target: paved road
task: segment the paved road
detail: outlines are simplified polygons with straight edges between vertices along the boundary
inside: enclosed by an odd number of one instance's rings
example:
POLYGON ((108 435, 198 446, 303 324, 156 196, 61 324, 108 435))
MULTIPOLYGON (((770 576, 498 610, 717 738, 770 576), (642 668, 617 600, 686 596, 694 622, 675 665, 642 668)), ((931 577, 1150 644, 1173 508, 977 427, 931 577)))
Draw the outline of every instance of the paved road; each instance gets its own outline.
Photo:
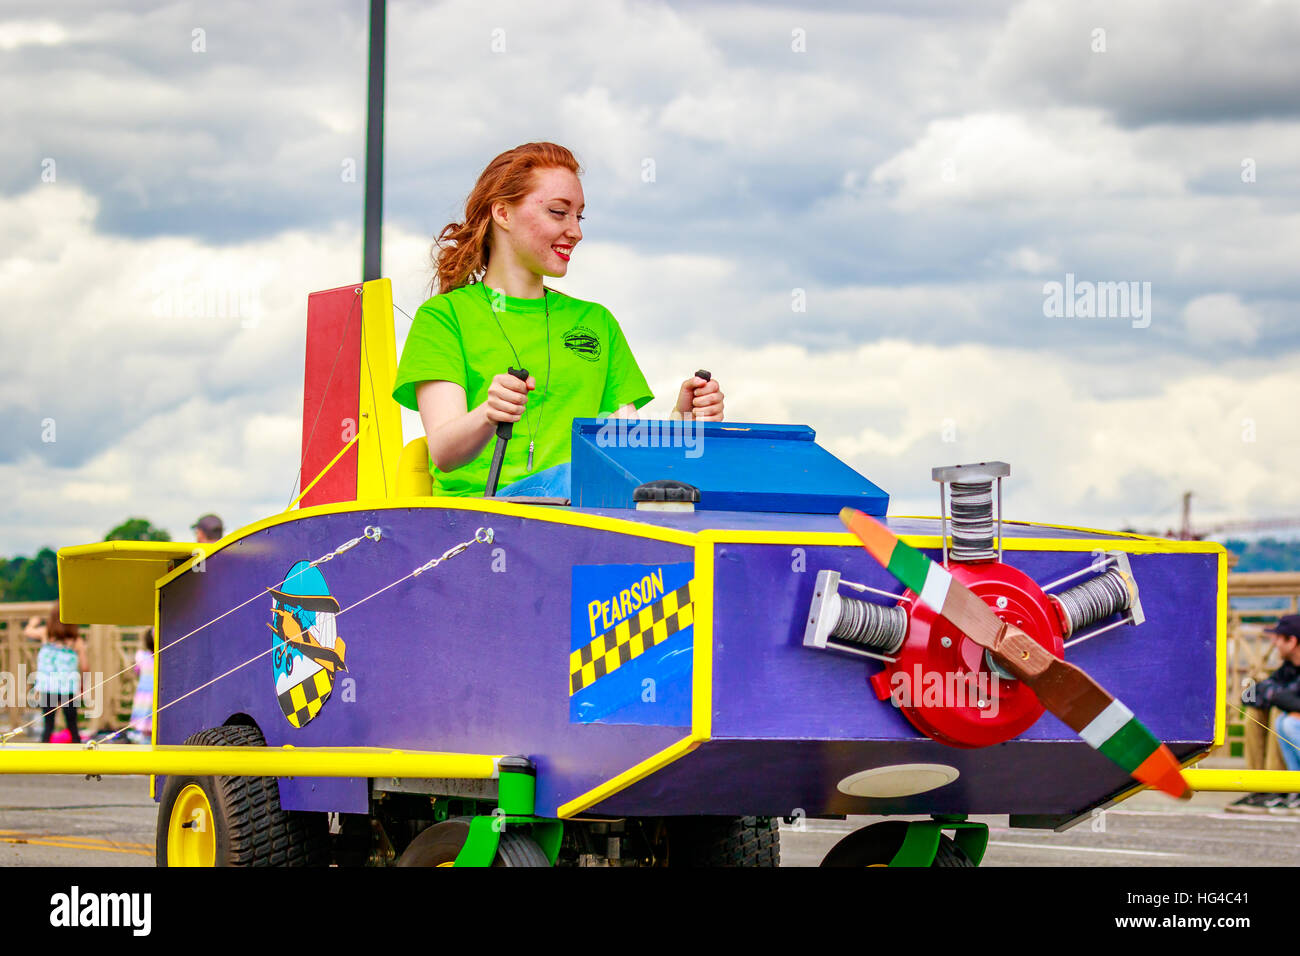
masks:
MULTIPOLYGON (((1300 866, 1300 816, 1241 815, 1222 812, 1222 808, 1239 794, 1197 794, 1189 804, 1178 804, 1160 794, 1143 794, 1059 834, 1052 831, 1008 828, 1006 816, 972 816, 990 825, 990 844, 981 866, 1206 867, 1300 866)), ((816 865, 835 842, 854 828, 875 820, 862 816, 844 821, 806 821, 804 833, 782 831, 782 865, 801 866, 816 865)))
MULTIPOLYGON (((1221 808, 1238 795, 1201 793, 1185 804, 1152 793, 1145 793, 1064 833, 1007 828, 1005 817, 976 817, 991 824, 991 843, 983 866, 1215 866, 1300 865, 1300 816, 1248 816, 1223 813, 1221 808)), ((148 795, 148 777, 106 777, 95 782, 72 776, 0 776, 0 866, 153 866, 156 806, 148 795)), ((838 838, 873 819, 864 817, 840 821, 806 821, 802 833, 786 826, 782 834, 783 864, 790 866, 816 865, 838 838)))
POLYGON ((110 777, 88 781, 79 776, 8 775, 0 778, 0 866, 153 866, 156 806, 148 794, 149 778, 136 776, 110 777))

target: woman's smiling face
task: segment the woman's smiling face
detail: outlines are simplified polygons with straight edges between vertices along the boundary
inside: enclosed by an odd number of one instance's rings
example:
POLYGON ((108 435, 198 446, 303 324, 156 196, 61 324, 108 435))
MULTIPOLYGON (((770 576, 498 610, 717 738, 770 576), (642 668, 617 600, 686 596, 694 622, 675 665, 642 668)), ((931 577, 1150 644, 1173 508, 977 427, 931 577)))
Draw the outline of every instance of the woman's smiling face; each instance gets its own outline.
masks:
POLYGON ((522 266, 535 274, 553 277, 564 276, 574 248, 582 237, 580 222, 585 203, 582 187, 576 175, 566 168, 547 168, 534 171, 535 188, 515 206, 501 205, 509 211, 509 226, 493 231, 507 243, 522 266))

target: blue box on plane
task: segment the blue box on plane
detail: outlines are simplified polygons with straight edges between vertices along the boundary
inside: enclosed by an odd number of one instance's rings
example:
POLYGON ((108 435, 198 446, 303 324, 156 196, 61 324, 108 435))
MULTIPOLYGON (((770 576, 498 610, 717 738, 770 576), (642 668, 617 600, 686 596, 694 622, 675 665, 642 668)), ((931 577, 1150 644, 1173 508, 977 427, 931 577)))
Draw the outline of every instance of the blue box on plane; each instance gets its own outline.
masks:
POLYGON ((847 505, 875 516, 885 516, 889 495, 815 442, 815 432, 810 426, 724 422, 692 422, 605 418, 573 420, 571 500, 574 507, 634 508, 633 491, 644 482, 665 479, 682 481, 700 489, 699 510, 834 514, 847 505))

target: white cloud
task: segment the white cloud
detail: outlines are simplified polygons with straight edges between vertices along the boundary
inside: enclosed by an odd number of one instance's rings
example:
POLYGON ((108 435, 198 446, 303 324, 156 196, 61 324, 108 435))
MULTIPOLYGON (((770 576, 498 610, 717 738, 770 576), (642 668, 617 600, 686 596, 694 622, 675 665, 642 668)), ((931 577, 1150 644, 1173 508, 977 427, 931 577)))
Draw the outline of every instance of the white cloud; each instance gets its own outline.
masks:
POLYGON ((341 229, 316 236, 290 231, 270 240, 212 247, 193 239, 164 238, 133 240, 103 235, 94 228, 99 204, 76 187, 59 183, 0 200, 0 293, 10 305, 0 366, 5 462, 0 465, 0 484, 13 491, 0 512, 11 552, 48 543, 69 544, 90 532, 94 541, 132 510, 180 535, 202 510, 215 510, 241 525, 286 502, 297 467, 306 292, 341 284, 359 271, 360 238, 341 229))
MULTIPOLYGON (((728 416, 734 420, 812 424, 821 444, 891 493, 891 514, 934 514, 938 503, 929 468, 937 465, 1000 459, 1013 465, 1006 503, 1009 518, 1112 528, 1131 520, 1151 529, 1176 526, 1181 492, 1193 488, 1205 519, 1300 512, 1300 478, 1293 466, 1300 430, 1289 410, 1300 401, 1300 384, 1289 370, 1258 362, 1180 376, 1161 388, 1141 394, 1095 395, 1087 384, 1097 370, 1084 360, 1034 351, 967 346, 942 349, 889 339, 848 351, 817 354, 790 345, 748 349, 697 335, 668 348, 651 346, 645 360, 654 367, 675 354, 706 355, 727 396, 728 416)), ((1136 355, 1122 375, 1142 376, 1144 363, 1136 355)))
POLYGON ((61 24, 51 20, 12 20, 0 23, 0 50, 11 51, 26 45, 54 46, 66 42, 68 34, 61 24))
POLYGON ((1218 293, 1197 297, 1184 307, 1182 317, 1188 335, 1194 343, 1205 345, 1213 345, 1219 343, 1252 344, 1258 339, 1261 320, 1256 310, 1242 302, 1235 293, 1218 293))
POLYGON ((561 110, 562 136, 559 141, 585 143, 577 157, 586 170, 594 168, 607 171, 616 194, 631 192, 641 185, 640 176, 643 160, 653 157, 661 141, 651 133, 651 108, 632 102, 618 102, 607 88, 595 86, 578 93, 566 95, 561 110))
POLYGON ((732 70, 719 77, 719 82, 703 90, 683 89, 663 110, 659 120, 664 131, 686 138, 742 149, 782 150, 800 148, 814 152, 824 147, 832 130, 841 135, 856 133, 851 124, 866 103, 863 95, 837 78, 818 74, 801 75, 791 70, 751 69, 732 70))
POLYGON ((1061 271, 1059 260, 1054 254, 1044 252, 1029 246, 1022 246, 1003 254, 1002 259, 1007 266, 1014 270, 1032 275, 1039 275, 1047 273, 1055 273, 1061 271))
POLYGON ((1063 202, 1088 196, 1178 194, 1183 188, 1178 170, 1135 155, 1129 136, 1109 124, 1100 112, 1083 110, 1050 110, 1038 114, 982 113, 930 122, 920 140, 879 165, 872 173, 872 182, 891 188, 903 208, 958 202, 1063 202))

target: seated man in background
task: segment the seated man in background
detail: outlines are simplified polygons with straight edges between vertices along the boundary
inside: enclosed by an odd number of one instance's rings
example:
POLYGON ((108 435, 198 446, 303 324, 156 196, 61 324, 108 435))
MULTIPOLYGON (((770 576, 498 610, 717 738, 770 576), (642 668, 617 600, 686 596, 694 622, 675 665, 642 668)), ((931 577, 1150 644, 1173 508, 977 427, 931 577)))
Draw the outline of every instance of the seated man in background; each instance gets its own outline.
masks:
MULTIPOLYGON (((1283 664, 1267 678, 1247 688, 1241 701, 1247 708, 1247 769, 1275 769, 1300 770, 1300 614, 1282 616, 1273 627, 1264 629, 1263 633, 1271 638, 1283 664), (1272 721, 1273 735, 1266 735, 1271 710, 1275 715, 1272 721), (1283 767, 1276 766, 1279 755, 1283 767), (1267 757, 1261 753, 1267 747, 1267 757)), ((1238 800, 1224 809, 1237 812, 1300 813, 1300 793, 1255 793, 1238 800)))

